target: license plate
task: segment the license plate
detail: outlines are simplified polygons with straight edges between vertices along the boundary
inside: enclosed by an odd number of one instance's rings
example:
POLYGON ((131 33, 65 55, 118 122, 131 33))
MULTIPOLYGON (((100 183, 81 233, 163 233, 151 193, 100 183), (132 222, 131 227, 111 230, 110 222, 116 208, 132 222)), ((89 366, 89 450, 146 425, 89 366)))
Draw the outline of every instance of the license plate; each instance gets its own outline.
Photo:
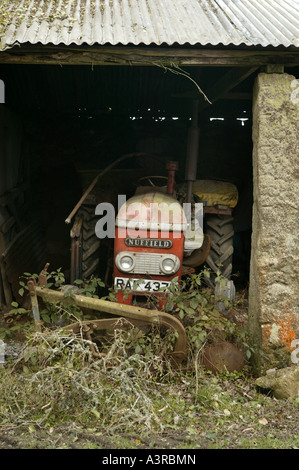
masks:
POLYGON ((115 287, 121 290, 128 289, 134 291, 151 292, 166 291, 170 284, 170 281, 163 281, 143 279, 132 279, 126 278, 116 277, 114 281, 115 287))

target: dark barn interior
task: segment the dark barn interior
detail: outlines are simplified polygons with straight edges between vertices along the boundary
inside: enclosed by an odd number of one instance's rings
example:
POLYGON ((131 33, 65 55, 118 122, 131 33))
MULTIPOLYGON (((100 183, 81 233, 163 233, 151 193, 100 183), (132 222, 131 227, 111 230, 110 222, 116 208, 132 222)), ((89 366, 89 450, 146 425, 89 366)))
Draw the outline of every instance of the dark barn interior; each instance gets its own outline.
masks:
MULTIPOLYGON (((5 105, 1 105, 0 124, 2 153, 6 157, 0 161, 0 181, 1 195, 0 218, 8 222, 5 244, 9 244, 32 223, 41 236, 27 242, 25 237, 17 246, 15 257, 28 263, 28 272, 36 249, 39 262, 49 261, 53 270, 61 267, 68 278, 70 259, 70 226, 64 221, 94 176, 102 169, 122 155, 136 152, 159 155, 165 160, 179 161, 178 181, 184 181, 188 129, 191 124, 193 99, 199 99, 199 115, 200 137, 197 174, 197 179, 211 179, 233 182, 239 189, 239 202, 234 211, 235 238, 234 271, 236 284, 247 282, 249 273, 252 194, 252 112, 252 91, 256 72, 238 82, 210 106, 196 86, 196 82, 209 98, 209 92, 230 69, 223 67, 190 67, 183 70, 175 68, 171 70, 156 66, 93 66, 15 65, 1 65, 1 77, 5 83, 5 105), (40 248, 40 237, 46 244, 40 248)), ((149 159, 137 157, 123 162, 99 183, 104 201, 109 199, 111 190, 130 196, 134 191, 139 174, 168 174, 149 159)), ((2 291, 1 298, 3 304, 6 298, 2 291)))

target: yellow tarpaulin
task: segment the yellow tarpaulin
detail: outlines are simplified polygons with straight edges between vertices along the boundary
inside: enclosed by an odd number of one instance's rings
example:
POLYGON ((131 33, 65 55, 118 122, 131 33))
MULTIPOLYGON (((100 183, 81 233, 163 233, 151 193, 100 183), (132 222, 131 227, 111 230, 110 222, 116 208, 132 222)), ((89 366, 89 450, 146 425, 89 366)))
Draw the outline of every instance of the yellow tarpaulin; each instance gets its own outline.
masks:
POLYGON ((193 184, 193 193, 197 195, 202 201, 207 201, 207 206, 224 205, 233 208, 237 205, 238 199, 238 192, 237 188, 234 184, 227 182, 218 181, 210 180, 196 180, 193 184))

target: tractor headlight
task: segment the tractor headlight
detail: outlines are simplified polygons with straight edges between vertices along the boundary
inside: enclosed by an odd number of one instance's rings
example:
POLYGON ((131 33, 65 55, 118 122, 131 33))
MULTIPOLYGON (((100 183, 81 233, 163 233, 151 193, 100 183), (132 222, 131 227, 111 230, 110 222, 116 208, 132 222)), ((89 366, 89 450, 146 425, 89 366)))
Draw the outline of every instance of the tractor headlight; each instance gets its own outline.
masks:
POLYGON ((169 273, 173 272, 175 265, 175 263, 173 259, 167 258, 162 261, 162 269, 165 273, 169 273))
POLYGON ((116 264, 119 270, 126 272, 130 272, 133 268, 134 264, 134 260, 133 257, 129 256, 128 254, 122 255, 121 254, 117 256, 116 260, 116 264))
POLYGON ((169 255, 162 258, 160 266, 163 273, 168 275, 173 274, 178 271, 180 264, 178 257, 174 255, 169 256, 169 255))

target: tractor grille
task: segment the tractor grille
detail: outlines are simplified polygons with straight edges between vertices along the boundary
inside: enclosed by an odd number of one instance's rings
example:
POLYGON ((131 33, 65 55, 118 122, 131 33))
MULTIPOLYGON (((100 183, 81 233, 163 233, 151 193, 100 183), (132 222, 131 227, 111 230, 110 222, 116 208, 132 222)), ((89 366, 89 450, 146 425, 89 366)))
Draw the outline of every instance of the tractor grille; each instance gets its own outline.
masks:
POLYGON ((132 273, 137 274, 165 275, 160 268, 160 262, 164 255, 157 254, 151 253, 153 254, 143 253, 134 253, 135 264, 132 273))

